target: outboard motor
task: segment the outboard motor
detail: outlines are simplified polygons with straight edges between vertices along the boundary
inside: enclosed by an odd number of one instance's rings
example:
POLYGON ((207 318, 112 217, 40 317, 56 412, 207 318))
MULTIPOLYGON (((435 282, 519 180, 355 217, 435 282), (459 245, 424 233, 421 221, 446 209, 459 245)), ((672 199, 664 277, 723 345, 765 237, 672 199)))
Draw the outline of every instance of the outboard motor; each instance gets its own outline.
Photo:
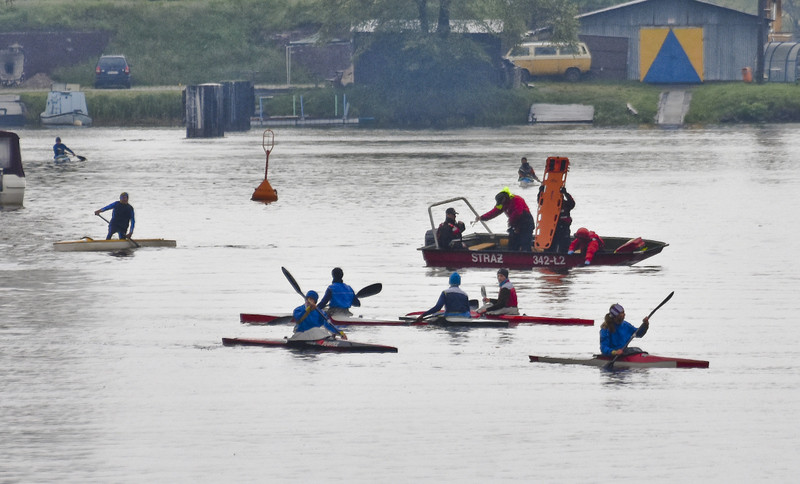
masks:
POLYGON ((426 231, 424 241, 424 245, 427 246, 434 245, 435 247, 435 241, 434 230, 430 229, 426 231))

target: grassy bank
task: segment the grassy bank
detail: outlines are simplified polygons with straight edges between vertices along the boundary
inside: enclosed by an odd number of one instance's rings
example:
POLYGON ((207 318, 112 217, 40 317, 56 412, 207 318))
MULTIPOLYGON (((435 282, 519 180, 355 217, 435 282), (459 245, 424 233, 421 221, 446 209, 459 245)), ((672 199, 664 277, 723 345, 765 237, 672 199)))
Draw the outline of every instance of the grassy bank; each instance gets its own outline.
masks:
MULTIPOLYGON (((305 116, 319 118, 342 117, 344 96, 350 106, 349 117, 374 117, 376 127, 451 128, 474 126, 496 126, 526 124, 531 103, 584 104, 595 106, 595 126, 653 125, 657 113, 659 93, 675 87, 647 85, 635 82, 616 84, 594 82, 586 83, 538 82, 528 87, 513 89, 490 88, 479 92, 449 93, 387 93, 373 88, 354 86, 343 89, 321 88, 300 89, 275 95, 264 102, 266 114, 272 116, 301 115, 300 98, 305 116), (628 103, 637 111, 634 115, 628 108, 628 103)), ((716 83, 690 87, 693 97, 685 122, 691 125, 714 125, 735 123, 800 122, 800 86, 793 84, 770 84, 716 83)), ((149 91, 107 90, 86 90, 88 110, 96 126, 180 126, 184 123, 181 90, 170 89, 149 91)), ((38 125, 38 117, 45 107, 46 91, 20 93, 28 111, 27 120, 29 125, 38 125)))

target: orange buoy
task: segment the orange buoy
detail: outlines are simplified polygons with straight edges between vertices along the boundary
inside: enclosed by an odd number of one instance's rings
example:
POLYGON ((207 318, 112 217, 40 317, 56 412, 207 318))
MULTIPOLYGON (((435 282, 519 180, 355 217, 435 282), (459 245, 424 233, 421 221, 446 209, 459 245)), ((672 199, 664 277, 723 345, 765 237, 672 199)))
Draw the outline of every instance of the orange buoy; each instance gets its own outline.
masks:
POLYGON ((250 200, 266 202, 272 202, 277 201, 277 191, 272 188, 268 180, 268 172, 269 156, 274 146, 274 133, 268 129, 264 131, 262 138, 262 146, 266 154, 265 171, 264 181, 257 187, 250 200))

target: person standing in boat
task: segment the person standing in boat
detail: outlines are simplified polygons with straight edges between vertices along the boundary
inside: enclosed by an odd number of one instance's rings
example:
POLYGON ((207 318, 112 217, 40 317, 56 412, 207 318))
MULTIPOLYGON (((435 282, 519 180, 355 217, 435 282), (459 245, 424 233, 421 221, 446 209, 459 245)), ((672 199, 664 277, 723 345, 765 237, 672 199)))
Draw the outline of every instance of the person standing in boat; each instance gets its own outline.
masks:
POLYGON ((436 233, 439 249, 465 249, 466 247, 462 240, 462 236, 466 229, 464 222, 457 221, 456 217, 457 213, 453 207, 449 207, 446 211, 446 219, 438 228, 436 233))
MULTIPOLYGON (((553 237, 551 245, 545 252, 566 252, 569 247, 571 239, 571 211, 576 205, 574 199, 567 191, 565 187, 561 187, 560 191, 562 195, 562 202, 559 215, 553 237)), ((544 190, 544 185, 540 185, 539 192, 537 198, 539 205, 541 205, 541 197, 544 190)))
POLYGON ((619 304, 615 304, 610 307, 609 311, 605 316, 600 332, 600 347, 602 355, 618 355, 624 352, 626 346, 634 334, 639 338, 643 337, 649 328, 649 317, 645 317, 641 326, 637 328, 625 320, 625 309, 619 304))
POLYGON ((584 265, 590 265, 597 251, 604 247, 604 241, 594 232, 589 230, 584 227, 581 227, 576 231, 575 238, 569 246, 567 254, 572 254, 579 249, 585 253, 584 265))
POLYGON ((497 278, 499 285, 499 291, 497 299, 483 298, 484 305, 476 311, 480 315, 517 315, 519 314, 516 290, 509 279, 509 270, 502 268, 497 271, 497 278))
POLYGON ((353 306, 360 307, 360 302, 356 296, 353 288, 343 282, 343 270, 337 267, 332 270, 332 282, 327 288, 322 299, 317 306, 322 310, 326 305, 330 304, 327 311, 329 315, 334 316, 336 315, 353 316, 349 308, 353 306))
POLYGON ((97 215, 108 210, 112 210, 112 216, 108 226, 108 232, 106 240, 110 240, 113 234, 118 234, 119 239, 127 239, 131 238, 134 230, 135 223, 134 208, 128 203, 129 197, 127 191, 120 194, 119 202, 118 200, 94 212, 97 215), (127 231, 130 224, 130 232, 127 231))
POLYGON ((424 317, 438 312, 444 307, 444 316, 471 317, 468 295, 459 287, 461 283, 461 277, 456 271, 449 276, 449 287, 441 292, 438 300, 435 306, 426 311, 415 320, 420 323, 424 317))
POLYGON ((293 313, 293 317, 296 322, 293 335, 289 339, 295 341, 314 341, 324 339, 332 339, 337 335, 341 336, 343 339, 347 339, 346 335, 331 323, 322 311, 317 307, 318 295, 317 291, 309 290, 306 295, 304 304, 294 309, 293 313))
POLYGON ((532 179, 542 184, 541 180, 537 176, 533 168, 528 162, 527 157, 521 157, 521 165, 518 170, 518 179, 521 180, 525 178, 532 179))
POLYGON ((524 199, 517 195, 512 195, 507 186, 505 189, 497 194, 495 198, 497 205, 485 214, 476 217, 475 222, 493 219, 503 212, 508 216, 508 231, 509 235, 508 244, 508 250, 515 251, 532 251, 534 223, 534 219, 524 199))
POLYGON ((60 137, 55 137, 55 143, 53 147, 54 153, 54 160, 60 156, 64 155, 68 152, 74 156, 76 156, 74 152, 64 144, 62 142, 60 137))

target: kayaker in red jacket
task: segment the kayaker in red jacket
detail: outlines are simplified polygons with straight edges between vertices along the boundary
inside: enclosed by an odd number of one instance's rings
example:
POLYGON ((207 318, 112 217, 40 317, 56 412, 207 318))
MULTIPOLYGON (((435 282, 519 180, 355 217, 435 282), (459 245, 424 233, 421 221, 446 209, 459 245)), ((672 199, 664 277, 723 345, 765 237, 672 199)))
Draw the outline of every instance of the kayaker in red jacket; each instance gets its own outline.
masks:
POLYGON ((532 215, 525 201, 522 197, 511 194, 507 187, 497 194, 495 198, 497 205, 489 211, 484 214, 477 217, 475 221, 488 220, 492 219, 503 213, 507 214, 508 219, 508 231, 509 235, 508 246, 508 250, 517 251, 532 251, 534 220, 532 215))
POLYGON ((569 246, 568 254, 573 254, 574 252, 579 250, 585 253, 584 265, 590 265, 596 252, 604 247, 604 241, 594 232, 589 230, 584 227, 580 227, 575 234, 575 238, 569 246))
POLYGON ((497 271, 497 279, 500 287, 497 299, 483 298, 484 305, 476 311, 480 315, 501 315, 506 314, 515 315, 519 314, 516 290, 508 277, 509 273, 507 269, 502 268, 497 271))

